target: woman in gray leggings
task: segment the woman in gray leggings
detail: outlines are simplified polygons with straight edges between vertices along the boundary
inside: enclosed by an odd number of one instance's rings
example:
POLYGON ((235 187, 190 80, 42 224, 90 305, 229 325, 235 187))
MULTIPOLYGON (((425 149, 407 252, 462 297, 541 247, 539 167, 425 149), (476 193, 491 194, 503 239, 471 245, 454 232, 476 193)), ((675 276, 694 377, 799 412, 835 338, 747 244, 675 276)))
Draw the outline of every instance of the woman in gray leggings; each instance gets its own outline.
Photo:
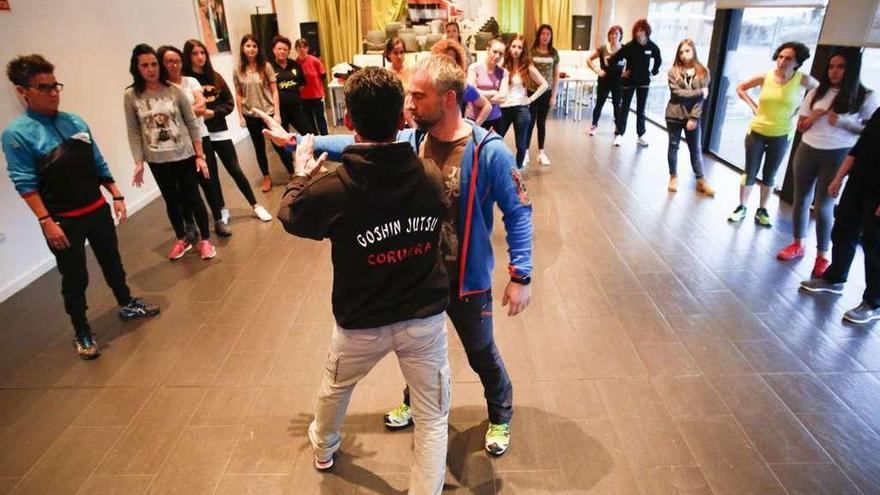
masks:
POLYGON ((874 93, 862 86, 859 80, 860 60, 851 50, 830 56, 818 88, 809 91, 799 110, 798 129, 803 133, 802 140, 795 153, 793 168, 795 180, 793 210, 793 242, 778 252, 777 257, 782 260, 792 260, 805 256, 804 241, 809 220, 809 207, 815 197, 817 241, 817 255, 812 274, 813 278, 820 278, 829 265, 828 253, 833 222, 834 198, 828 194, 828 188, 842 162, 864 128, 864 124, 878 107, 878 101, 874 93))

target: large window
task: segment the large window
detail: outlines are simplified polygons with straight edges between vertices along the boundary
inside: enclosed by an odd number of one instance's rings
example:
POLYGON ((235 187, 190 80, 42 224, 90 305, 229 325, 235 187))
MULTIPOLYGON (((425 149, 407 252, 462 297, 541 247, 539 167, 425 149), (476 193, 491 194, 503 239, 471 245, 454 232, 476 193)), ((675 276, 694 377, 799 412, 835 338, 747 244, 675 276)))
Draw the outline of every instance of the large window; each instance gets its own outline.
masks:
POLYGON ((715 0, 698 1, 652 1, 649 6, 648 20, 652 28, 652 39, 660 49, 663 62, 658 76, 653 78, 647 104, 647 116, 659 124, 665 126, 665 109, 670 96, 666 75, 675 60, 676 50, 679 42, 687 38, 694 39, 701 63, 706 64, 712 35, 715 10, 715 0))
MULTIPOLYGON (((752 118, 751 109, 736 95, 736 84, 753 76, 766 73, 774 67, 772 56, 776 46, 787 41, 799 41, 809 46, 813 54, 818 40, 825 7, 786 8, 743 8, 741 22, 731 26, 726 55, 714 120, 715 124, 709 146, 710 150, 725 160, 740 168, 744 168, 744 139, 752 118)), ((812 58, 800 70, 809 74, 812 58)), ((785 173, 784 164, 777 177, 780 181, 785 173)), ((756 88, 751 96, 757 101, 759 92, 756 88)), ((786 157, 782 164, 788 163, 786 157)))
POLYGON ((862 66, 860 76, 862 83, 869 89, 876 91, 880 91, 880 48, 865 48, 862 58, 862 66))

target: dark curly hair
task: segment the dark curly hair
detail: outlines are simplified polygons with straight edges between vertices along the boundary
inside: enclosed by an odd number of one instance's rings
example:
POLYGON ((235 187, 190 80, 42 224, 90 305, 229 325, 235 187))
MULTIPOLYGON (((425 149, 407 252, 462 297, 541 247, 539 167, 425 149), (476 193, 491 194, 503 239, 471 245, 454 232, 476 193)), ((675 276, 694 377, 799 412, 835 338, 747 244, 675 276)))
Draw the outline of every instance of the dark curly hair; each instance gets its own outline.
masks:
POLYGON ((386 141, 395 137, 403 110, 404 98, 404 91, 400 79, 393 73, 385 69, 377 67, 366 67, 357 71, 347 79, 343 89, 347 111, 357 133, 367 139, 373 141, 386 141))
POLYGON ((637 31, 642 30, 645 32, 647 38, 650 38, 652 33, 652 29, 650 25, 646 19, 640 19, 633 25, 631 33, 632 39, 635 39, 637 31))
POLYGON ((811 54, 810 50, 807 46, 799 42, 792 41, 783 43, 777 47, 773 54, 772 60, 776 60, 783 49, 792 49, 795 53, 796 65, 795 69, 800 68, 806 60, 810 58, 811 54))
POLYGON ((39 54, 30 54, 32 55, 20 56, 10 61, 7 65, 6 72, 9 79, 12 83, 19 86, 26 87, 30 84, 31 79, 38 74, 49 73, 54 73, 54 66, 39 54))

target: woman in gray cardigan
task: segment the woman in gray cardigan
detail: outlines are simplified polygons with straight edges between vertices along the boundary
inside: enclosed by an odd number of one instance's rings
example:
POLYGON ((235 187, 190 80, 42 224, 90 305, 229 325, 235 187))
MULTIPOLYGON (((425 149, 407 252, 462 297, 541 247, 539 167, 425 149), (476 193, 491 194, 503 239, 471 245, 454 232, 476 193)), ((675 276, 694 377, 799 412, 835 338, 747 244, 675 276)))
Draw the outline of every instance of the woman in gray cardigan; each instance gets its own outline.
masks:
POLYGON ((678 46, 674 63, 668 73, 668 82, 670 90, 670 96, 665 115, 669 137, 668 162, 670 177, 668 188, 670 192, 677 192, 677 159, 682 130, 684 131, 692 168, 697 179, 696 188, 697 192, 714 197, 714 191, 703 176, 700 121, 703 103, 708 94, 708 87, 710 78, 708 69, 698 61, 694 42, 690 39, 685 39, 678 46))

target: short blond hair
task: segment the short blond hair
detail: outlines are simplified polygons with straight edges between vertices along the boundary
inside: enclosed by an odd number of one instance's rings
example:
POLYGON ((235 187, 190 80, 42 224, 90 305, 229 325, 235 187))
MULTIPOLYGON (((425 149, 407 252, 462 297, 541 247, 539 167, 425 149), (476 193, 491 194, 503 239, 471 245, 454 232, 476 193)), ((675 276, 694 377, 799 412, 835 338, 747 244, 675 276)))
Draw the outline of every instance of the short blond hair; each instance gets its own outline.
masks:
POLYGON ((419 61, 415 67, 415 72, 424 71, 428 76, 432 84, 438 93, 444 93, 450 90, 455 91, 457 102, 461 103, 463 99, 466 78, 464 70, 450 58, 445 55, 440 55, 432 53, 432 55, 419 61))

